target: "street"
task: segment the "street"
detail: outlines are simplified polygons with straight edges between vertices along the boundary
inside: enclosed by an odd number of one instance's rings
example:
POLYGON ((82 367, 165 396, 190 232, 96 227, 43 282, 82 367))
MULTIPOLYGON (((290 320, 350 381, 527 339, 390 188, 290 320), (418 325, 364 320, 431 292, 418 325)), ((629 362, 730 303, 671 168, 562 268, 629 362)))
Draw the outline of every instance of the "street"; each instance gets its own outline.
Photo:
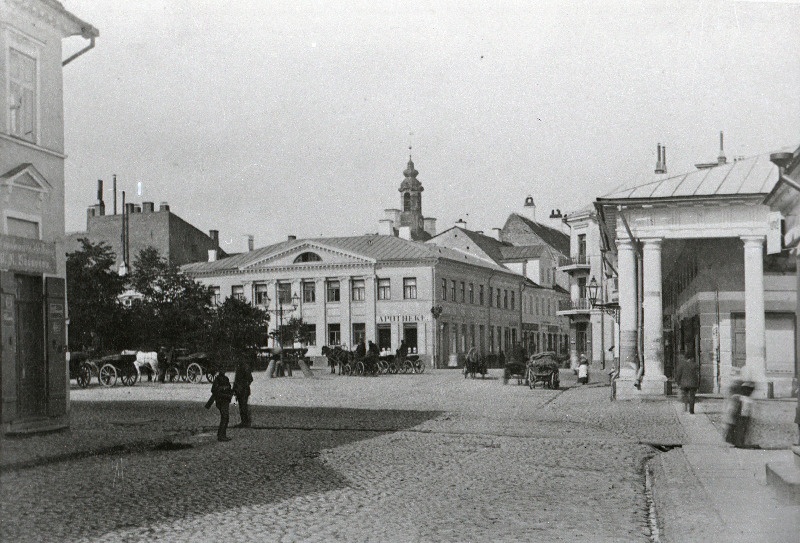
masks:
MULTIPOLYGON (((84 404, 94 406, 86 416, 102 418, 103 409, 113 406, 116 420, 100 422, 134 433, 149 425, 182 437, 168 447, 76 459, 3 474, 3 541, 213 541, 231 537, 239 541, 568 541, 591 534, 591 541, 649 541, 648 502, 645 495, 644 462, 657 451, 644 443, 671 444, 682 440, 673 410, 666 402, 608 402, 609 387, 594 385, 576 387, 570 372, 562 372, 562 390, 530 389, 513 381, 505 387, 496 372, 485 380, 464 379, 459 372, 440 370, 434 373, 363 378, 332 376, 316 371, 317 379, 271 379, 256 373, 252 398, 255 429, 230 429, 231 443, 218 443, 213 439, 218 411, 202 409, 210 388, 206 385, 140 383, 133 387, 72 389, 76 417, 84 404)), ((238 421, 236 406, 232 406, 232 424, 238 421)))

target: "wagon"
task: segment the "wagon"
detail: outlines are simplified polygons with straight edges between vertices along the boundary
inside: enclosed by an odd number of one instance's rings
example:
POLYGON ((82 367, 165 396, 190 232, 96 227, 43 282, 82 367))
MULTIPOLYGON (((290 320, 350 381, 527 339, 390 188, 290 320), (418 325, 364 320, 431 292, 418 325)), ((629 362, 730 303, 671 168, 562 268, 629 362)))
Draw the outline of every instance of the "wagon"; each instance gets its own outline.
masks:
POLYGON ((86 388, 90 383, 92 376, 98 374, 98 366, 90 358, 89 353, 81 351, 78 351, 69 353, 69 369, 70 379, 76 379, 77 384, 82 388, 86 388))
POLYGON ((105 356, 93 362, 99 367, 98 373, 98 377, 100 384, 109 387, 113 386, 119 378, 125 386, 132 386, 137 382, 139 375, 135 365, 136 358, 136 354, 114 354, 105 356))
POLYGON ((532 355, 527 365, 526 379, 530 388, 534 389, 537 383, 541 383, 545 387, 555 389, 559 389, 559 366, 556 353, 549 351, 532 355))
POLYGON ((167 381, 174 382, 181 381, 193 383, 200 383, 205 375, 207 382, 212 382, 218 370, 217 366, 214 362, 206 353, 202 352, 189 353, 188 349, 182 348, 180 349, 175 349, 174 356, 171 364, 167 367, 165 377, 167 381))

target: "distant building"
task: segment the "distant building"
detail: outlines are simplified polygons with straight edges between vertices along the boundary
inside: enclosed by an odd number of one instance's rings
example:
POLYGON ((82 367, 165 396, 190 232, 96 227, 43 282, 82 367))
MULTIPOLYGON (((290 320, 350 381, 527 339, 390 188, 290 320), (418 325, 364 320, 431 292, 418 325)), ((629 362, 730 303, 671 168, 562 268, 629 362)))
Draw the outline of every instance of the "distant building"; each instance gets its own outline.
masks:
POLYGON ((401 209, 390 208, 385 210, 385 218, 379 221, 379 235, 398 236, 404 239, 419 241, 425 241, 436 234, 436 218, 423 218, 422 209, 422 193, 425 189, 417 178, 418 172, 415 168, 410 156, 409 161, 403 173, 405 177, 399 188, 401 204, 401 209))
POLYGON ((56 0, 0 0, 0 103, 0 309, 0 342, 2 346, 1 415, 3 433, 49 430, 69 426, 68 374, 64 351, 66 340, 64 213, 64 137, 62 67, 93 47, 98 30, 65 10, 56 0), (66 59, 62 58, 62 38, 79 35, 89 41, 88 46, 66 59))
POLYGON ((103 195, 103 181, 98 181, 97 202, 87 209, 87 231, 71 233, 67 236, 67 252, 73 252, 81 247, 78 239, 85 238, 94 243, 103 242, 109 244, 117 257, 117 267, 129 269, 141 250, 152 246, 170 263, 178 266, 189 263, 224 257, 226 253, 219 248, 219 234, 217 230, 211 230, 207 235, 171 211, 169 205, 163 201, 156 210, 154 202, 144 202, 137 204, 127 202, 116 214, 116 202, 108 215, 103 195))

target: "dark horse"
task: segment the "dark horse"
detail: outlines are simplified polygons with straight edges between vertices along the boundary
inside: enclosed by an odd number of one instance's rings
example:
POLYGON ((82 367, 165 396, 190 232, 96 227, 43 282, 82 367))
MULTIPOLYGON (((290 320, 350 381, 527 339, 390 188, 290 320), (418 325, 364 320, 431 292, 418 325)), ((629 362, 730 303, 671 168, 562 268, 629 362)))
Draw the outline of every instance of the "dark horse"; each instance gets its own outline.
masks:
POLYGON ((464 375, 466 379, 469 375, 474 379, 477 373, 481 374, 482 378, 484 378, 488 372, 485 359, 478 353, 475 347, 472 347, 469 351, 466 356, 464 368, 464 375))
POLYGON ((331 373, 335 373, 336 366, 338 366, 340 375, 344 374, 344 368, 351 358, 351 353, 339 346, 335 346, 331 347, 327 346, 323 346, 321 352, 328 360, 329 365, 331 368, 331 373))

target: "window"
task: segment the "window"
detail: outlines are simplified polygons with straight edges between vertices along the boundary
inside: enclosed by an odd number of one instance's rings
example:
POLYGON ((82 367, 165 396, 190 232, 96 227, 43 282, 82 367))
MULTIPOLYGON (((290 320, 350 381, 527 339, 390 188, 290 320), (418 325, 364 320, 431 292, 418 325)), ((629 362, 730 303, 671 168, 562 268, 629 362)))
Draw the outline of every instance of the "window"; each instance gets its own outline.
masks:
POLYGON ((410 211, 411 209, 411 194, 407 192, 403 194, 403 211, 410 211))
POLYGON ((36 143, 37 139, 37 113, 38 107, 37 84, 37 60, 11 47, 9 51, 9 89, 10 93, 8 101, 9 113, 9 131, 11 135, 36 143))
POLYGON ((451 280, 451 300, 455 302, 456 300, 456 282, 455 280, 451 280))
POLYGON ((233 285, 231 291, 231 297, 241 301, 244 301, 244 287, 241 285, 233 285))
POLYGON ((391 351, 391 325, 387 324, 379 324, 377 327, 377 331, 378 347, 381 352, 387 351, 391 351))
POLYGON ((352 301, 365 301, 365 279, 352 279, 352 301))
POLYGON ((267 284, 256 284, 255 289, 255 301, 256 305, 265 306, 269 306, 269 300, 267 288, 267 284))
POLYGON ((279 304, 286 305, 291 305, 292 301, 291 297, 291 283, 285 282, 279 282, 277 286, 277 290, 278 300, 279 304))
POLYGON ((418 354, 418 340, 417 323, 404 323, 403 328, 403 338, 409 350, 409 354, 418 354))
POLYGON ((441 299, 443 300, 447 300, 447 279, 442 279, 442 288, 441 299))
POLYGON ((585 262, 586 256, 586 247, 587 249, 586 240, 586 234, 580 234, 577 236, 578 252, 578 259, 579 263, 585 262))
POLYGON ((462 323, 461 328, 461 344, 460 346, 461 352, 465 352, 468 350, 467 345, 468 338, 467 337, 467 325, 462 323))
POLYGON ((386 278, 378 278, 378 300, 391 300, 391 286, 390 279, 386 278))
POLYGON ((460 285, 460 300, 462 303, 465 302, 466 297, 465 296, 465 289, 466 291, 465 282, 461 280, 460 285))
POLYGON ((508 294, 508 290, 504 289, 503 292, 503 307, 504 309, 508 309, 508 301, 509 303, 508 294))
POLYGON ((489 331, 489 335, 488 339, 489 349, 490 352, 494 352, 494 326, 490 325, 488 329, 489 331))
POLYGON ((337 280, 329 280, 326 282, 327 298, 326 298, 328 302, 340 302, 340 282, 337 280))
POLYGON ((316 346, 316 324, 305 324, 305 330, 306 334, 304 340, 305 345, 310 346, 316 346))
POLYGON ((212 298, 212 304, 215 305, 219 305, 220 303, 220 287, 218 286, 211 286, 212 298))
POLYGON ((470 347, 475 347, 476 345, 475 327, 474 323, 469 325, 470 331, 470 347))
POLYGON ((510 293, 510 307, 513 311, 515 308, 515 293, 516 292, 512 291, 510 293))
POLYGON ((497 308, 501 308, 501 292, 500 288, 496 288, 496 306, 497 308))
POLYGON ((479 285, 479 305, 483 306, 484 304, 484 285, 479 285))
POLYGON ((305 281, 302 283, 303 303, 315 303, 315 283, 312 281, 305 281))
POLYGON ((578 289, 578 299, 587 299, 587 286, 585 277, 581 277, 577 279, 578 289))
POLYGON ((366 334, 365 323, 352 323, 352 345, 358 345, 363 339, 366 345, 366 334))
POLYGON ((417 292, 416 277, 410 278, 403 278, 403 295, 404 299, 417 299, 417 292))
POLYGON ((469 301, 470 305, 475 303, 474 296, 474 285, 473 283, 469 283, 469 290, 468 288, 469 296, 469 301))
POLYGON ((489 291, 488 302, 489 307, 491 307, 493 302, 494 290, 494 288, 493 287, 489 287, 489 291))
POLYGON ((315 253, 309 252, 304 252, 296 257, 294 260, 294 263, 313 262, 318 262, 322 260, 320 256, 315 253))
POLYGON ((333 323, 328 325, 328 345, 341 345, 340 323, 333 323))

